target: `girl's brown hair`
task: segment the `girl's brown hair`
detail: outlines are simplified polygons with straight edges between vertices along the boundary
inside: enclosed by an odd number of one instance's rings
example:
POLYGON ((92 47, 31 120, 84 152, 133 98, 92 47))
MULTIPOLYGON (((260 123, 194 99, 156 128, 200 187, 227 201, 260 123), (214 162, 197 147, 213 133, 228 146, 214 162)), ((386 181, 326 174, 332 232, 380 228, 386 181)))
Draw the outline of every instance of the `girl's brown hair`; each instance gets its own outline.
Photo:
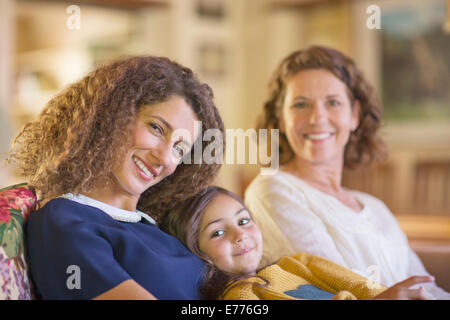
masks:
MULTIPOLYGON (((230 289, 236 286, 247 282, 240 282, 250 276, 234 274, 220 270, 210 262, 210 259, 200 250, 199 245, 200 225, 207 206, 217 195, 222 194, 231 197, 237 201, 250 213, 242 200, 235 194, 223 188, 216 186, 209 186, 193 197, 180 204, 177 208, 164 216, 159 226, 163 230, 179 239, 191 251, 206 262, 206 270, 201 292, 205 299, 218 299, 223 298, 230 289)), ((267 280, 260 278, 266 283, 261 286, 267 285, 267 280)))
MULTIPOLYGON (((224 131, 224 126, 218 111, 213 102, 213 93, 208 85, 200 82, 190 69, 182 66, 164 57, 139 56, 119 59, 101 66, 51 99, 35 120, 27 124, 15 138, 8 160, 16 164, 21 174, 27 177, 29 185, 35 188, 41 200, 47 200, 68 192, 76 193, 87 192, 100 185, 110 183, 111 171, 121 162, 132 142, 131 139, 138 113, 140 107, 166 101, 174 96, 182 97, 191 107, 202 123, 201 140, 206 130, 214 128, 224 131)), ((194 152, 190 152, 191 164, 180 163, 174 173, 142 194, 138 204, 138 209, 151 213, 153 217, 157 218, 181 200, 193 195, 210 183, 220 168, 220 164, 194 164, 194 152)))
MULTIPOLYGON (((329 71, 346 84, 349 97, 351 102, 358 100, 361 107, 359 118, 359 127, 351 134, 345 149, 344 158, 344 166, 348 168, 354 168, 361 164, 368 164, 375 160, 384 160, 388 154, 385 144, 377 134, 377 131, 381 125, 382 117, 382 108, 374 89, 366 80, 352 59, 334 49, 320 46, 313 46, 303 50, 295 51, 281 61, 270 80, 268 88, 268 98, 264 104, 262 113, 259 117, 257 123, 257 129, 280 129, 280 111, 283 105, 287 81, 293 76, 299 72, 312 69, 325 69, 329 71)), ((286 163, 294 157, 294 153, 284 133, 280 131, 279 153, 281 166, 286 163)))

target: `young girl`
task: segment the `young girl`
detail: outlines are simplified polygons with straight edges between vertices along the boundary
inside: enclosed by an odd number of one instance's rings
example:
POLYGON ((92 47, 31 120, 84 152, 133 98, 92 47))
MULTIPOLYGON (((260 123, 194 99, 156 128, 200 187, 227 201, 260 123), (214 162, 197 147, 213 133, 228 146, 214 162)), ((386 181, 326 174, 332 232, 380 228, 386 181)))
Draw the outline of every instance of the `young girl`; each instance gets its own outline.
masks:
POLYGON ((305 253, 301 253, 288 257, 281 258, 277 263, 258 270, 263 250, 262 234, 256 224, 252 221, 251 214, 238 196, 220 187, 210 186, 181 205, 162 219, 161 227, 180 239, 192 251, 207 263, 208 268, 203 286, 204 297, 211 299, 278 299, 282 300, 301 299, 428 299, 427 295, 422 288, 408 289, 417 283, 434 281, 432 277, 422 276, 412 277, 387 289, 343 267, 323 258, 305 253))

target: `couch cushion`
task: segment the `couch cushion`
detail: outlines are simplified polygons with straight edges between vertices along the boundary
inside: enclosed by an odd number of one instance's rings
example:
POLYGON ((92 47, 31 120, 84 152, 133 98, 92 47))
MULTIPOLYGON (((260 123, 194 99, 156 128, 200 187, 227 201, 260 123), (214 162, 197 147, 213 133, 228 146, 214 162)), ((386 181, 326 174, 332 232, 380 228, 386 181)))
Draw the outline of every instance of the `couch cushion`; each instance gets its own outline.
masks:
POLYGON ((0 300, 11 299, 23 299, 28 300, 33 298, 28 266, 25 251, 24 224, 29 214, 34 210, 37 203, 36 197, 32 190, 25 183, 0 189, 0 300))

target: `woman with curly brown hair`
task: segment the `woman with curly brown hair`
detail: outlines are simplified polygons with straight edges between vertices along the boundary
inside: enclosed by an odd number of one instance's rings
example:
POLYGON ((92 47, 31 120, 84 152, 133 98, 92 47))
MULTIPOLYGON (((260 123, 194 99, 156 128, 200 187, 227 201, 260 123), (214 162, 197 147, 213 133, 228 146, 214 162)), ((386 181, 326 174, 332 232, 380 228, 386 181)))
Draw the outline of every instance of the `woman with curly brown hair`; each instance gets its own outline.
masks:
MULTIPOLYGON (((156 226, 155 221, 180 201, 193 195, 211 182, 220 167, 219 161, 209 165, 194 157, 193 145, 202 141, 203 132, 209 129, 224 131, 223 123, 213 101, 213 94, 208 85, 200 83, 191 70, 165 58, 153 57, 130 57, 101 66, 51 100, 35 120, 27 124, 15 139, 10 158, 28 179, 29 185, 35 189, 43 206, 31 214, 27 226, 27 241, 31 272, 38 296, 47 299, 198 299, 198 289, 201 283, 202 263, 175 238, 163 232, 156 226)), ((224 150, 216 150, 215 156, 220 157, 224 150)))
MULTIPOLYGON (((259 175, 246 190, 245 201, 264 234, 264 255, 263 264, 273 263, 283 256, 303 252, 321 256, 373 279, 388 287, 411 276, 428 274, 420 260, 409 246, 408 241, 391 212, 381 201, 368 194, 346 189, 341 184, 343 167, 352 168, 385 158, 387 154, 385 146, 377 133, 381 123, 381 107, 374 90, 351 59, 334 49, 316 46, 294 52, 284 59, 277 68, 269 84, 269 95, 258 123, 258 129, 279 129, 279 148, 280 170, 272 175, 259 175)), ((434 284, 425 284, 435 297, 450 297, 447 293, 434 284)))

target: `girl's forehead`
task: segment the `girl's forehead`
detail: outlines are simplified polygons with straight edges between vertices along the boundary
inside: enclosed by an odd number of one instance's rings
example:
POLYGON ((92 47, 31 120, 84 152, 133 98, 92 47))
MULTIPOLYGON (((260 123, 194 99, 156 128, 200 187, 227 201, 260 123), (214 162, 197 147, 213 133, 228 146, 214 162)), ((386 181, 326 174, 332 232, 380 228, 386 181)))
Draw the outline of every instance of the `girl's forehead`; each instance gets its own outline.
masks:
POLYGON ((219 193, 212 199, 211 200, 208 206, 208 207, 211 206, 217 208, 235 208, 242 207, 242 204, 231 196, 225 194, 219 193))
POLYGON ((228 195, 220 193, 212 198, 206 207, 203 218, 203 223, 207 219, 211 220, 215 218, 217 219, 225 215, 230 213, 234 213, 241 209, 243 206, 239 201, 228 195))

